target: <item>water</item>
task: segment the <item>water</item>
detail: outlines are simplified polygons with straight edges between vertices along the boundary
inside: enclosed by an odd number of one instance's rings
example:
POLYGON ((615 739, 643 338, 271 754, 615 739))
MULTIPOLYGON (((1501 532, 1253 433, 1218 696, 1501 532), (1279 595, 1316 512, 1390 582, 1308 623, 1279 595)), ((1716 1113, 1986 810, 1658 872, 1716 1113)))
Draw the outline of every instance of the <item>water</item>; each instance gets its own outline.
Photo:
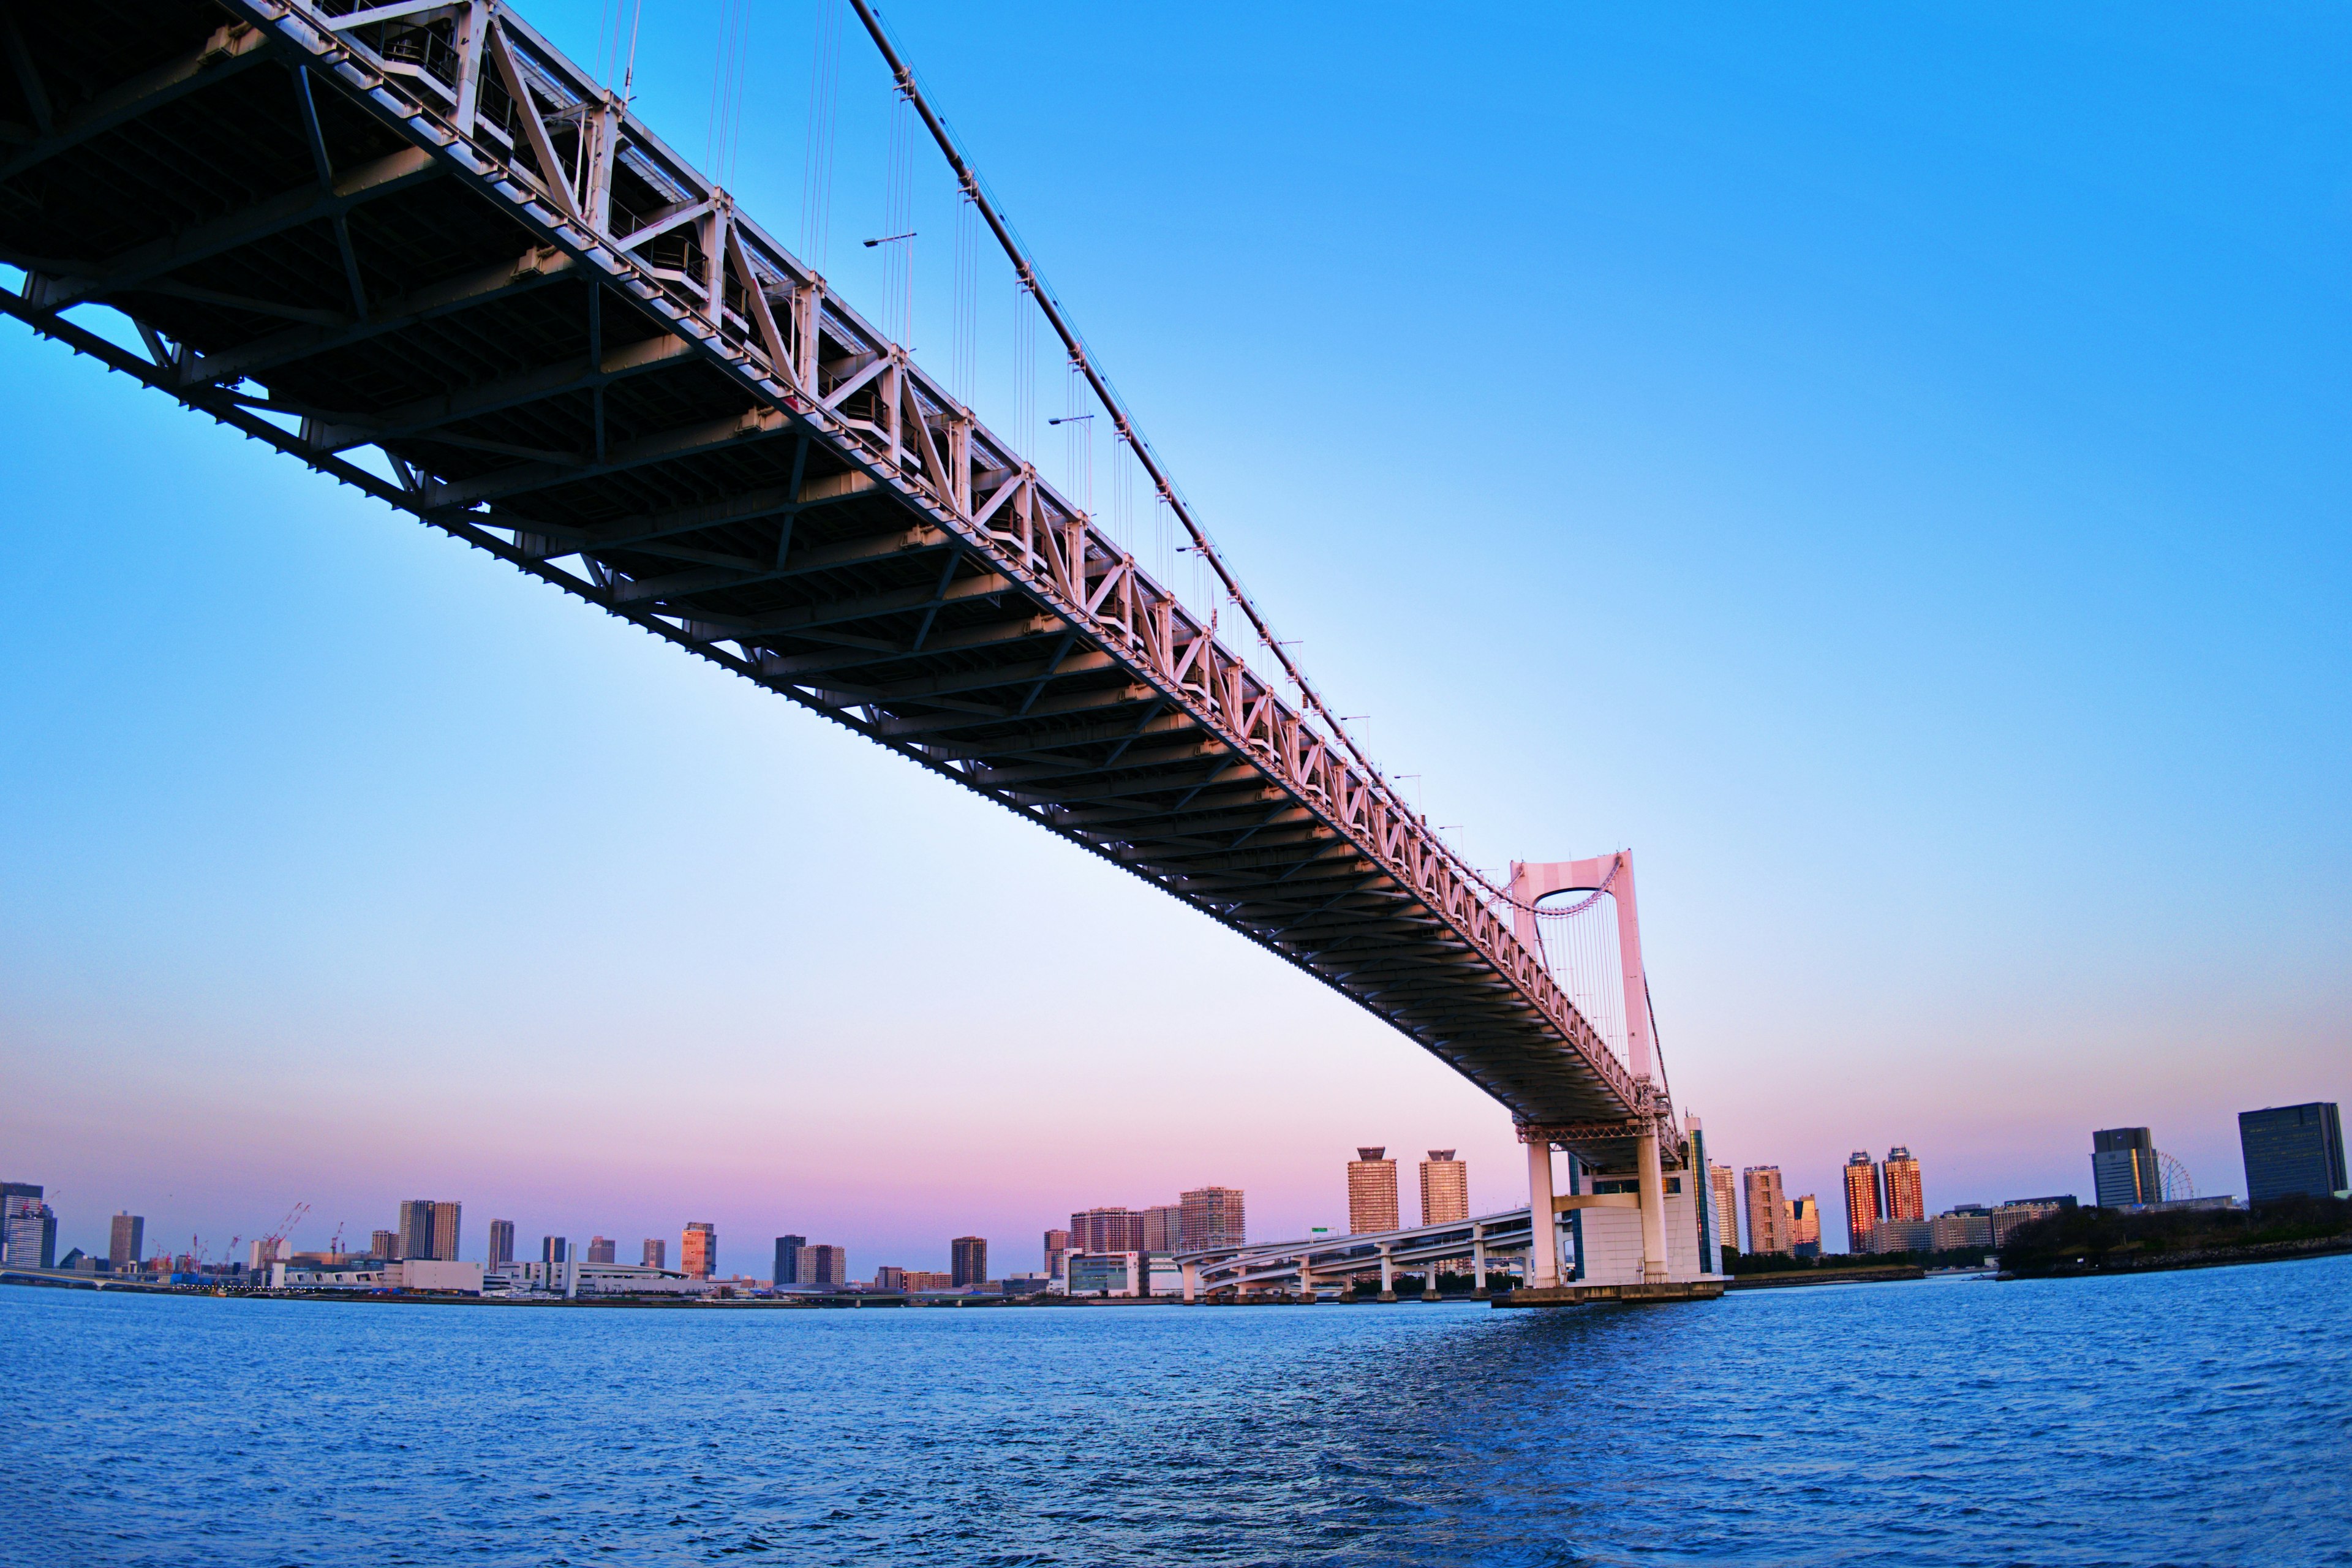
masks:
POLYGON ((903 1563, 971 1564, 2352 1563, 2352 1258, 2126 1279, 2012 1284, 1960 1281, 1749 1292, 1698 1306, 1515 1313, 1463 1306, 808 1312, 570 1310, 170 1300, 1 1288, 0 1555, 11 1563, 137 1564, 903 1563))

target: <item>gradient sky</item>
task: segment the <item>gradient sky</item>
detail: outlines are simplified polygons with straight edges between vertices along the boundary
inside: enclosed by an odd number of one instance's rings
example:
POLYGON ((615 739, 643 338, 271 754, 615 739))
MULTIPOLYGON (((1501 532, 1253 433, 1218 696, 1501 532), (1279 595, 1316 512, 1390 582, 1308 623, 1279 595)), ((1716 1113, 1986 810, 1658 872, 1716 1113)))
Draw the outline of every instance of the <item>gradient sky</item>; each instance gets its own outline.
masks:
MULTIPOLYGON (((1933 1205, 2088 1188, 2089 1131, 2145 1122, 2208 1191, 2242 1192, 2237 1110, 2352 1094, 2352 15, 2339 6, 1537 7, 1525 10, 902 5, 890 23, 1188 492, 1318 681, 1478 864, 1636 849, 1649 965, 1672 1082, 1732 1164, 1774 1163, 1839 1226, 1836 1168, 1853 1148, 1914 1150, 1933 1205)), ((1255 1237, 1345 1222, 1342 1164, 1357 1143, 1464 1149, 1481 1209, 1525 1201, 1507 1115, 1397 1035, 1211 922, 809 714, 718 672, 8 325, 0 326, 0 532, 13 573, 0 668, 0 1175, 49 1185, 66 1244, 97 1248, 116 1206, 146 1214, 152 1245, 259 1234, 302 1199, 301 1246, 389 1225, 404 1195, 462 1199, 475 1256, 487 1221, 625 1243, 715 1220, 725 1269, 761 1273, 780 1231, 847 1245, 853 1268, 944 1266, 950 1236, 991 1236, 999 1272, 1036 1264, 1038 1232, 1076 1205, 1157 1203, 1202 1182, 1246 1187, 1255 1237)), ((800 241, 814 3, 755 5, 733 187, 779 239, 800 241)), ((878 316, 887 81, 853 22, 844 32, 829 274, 878 316)), ((646 0, 638 105, 691 157, 710 126, 717 0, 646 0)), ((917 350, 945 363, 950 185, 927 157, 917 193, 917 350)), ((1009 276, 992 259, 982 285, 981 411, 1010 429, 1009 276)), ((598 6, 539 0, 525 13, 581 61, 598 58, 598 6)))

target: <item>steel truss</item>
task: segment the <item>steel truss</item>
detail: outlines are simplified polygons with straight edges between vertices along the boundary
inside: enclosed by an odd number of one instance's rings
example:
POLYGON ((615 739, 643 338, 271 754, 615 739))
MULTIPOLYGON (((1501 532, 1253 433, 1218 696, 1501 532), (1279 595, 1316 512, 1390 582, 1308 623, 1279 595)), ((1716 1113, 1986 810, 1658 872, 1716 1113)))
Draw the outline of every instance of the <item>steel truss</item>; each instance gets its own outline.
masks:
POLYGON ((947 391, 500 0, 367 5, 343 0, 57 0, 0 7, 0 258, 27 275, 0 306, 40 331, 616 616, 852 729, 1120 866, 1255 941, 1410 1034, 1530 1124, 1618 1123, 1661 1110, 1514 933, 1507 906, 1367 772, 947 391), (127 351, 71 313, 103 304, 134 321, 145 352, 127 351))

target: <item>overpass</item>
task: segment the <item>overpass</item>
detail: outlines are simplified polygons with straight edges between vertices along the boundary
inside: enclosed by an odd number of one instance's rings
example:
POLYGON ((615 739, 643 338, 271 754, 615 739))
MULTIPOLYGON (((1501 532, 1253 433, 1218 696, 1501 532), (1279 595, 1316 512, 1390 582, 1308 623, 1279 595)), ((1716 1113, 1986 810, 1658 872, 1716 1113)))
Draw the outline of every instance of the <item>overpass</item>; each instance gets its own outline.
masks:
MULTIPOLYGON (((636 115, 620 92, 566 58, 503 0, 22 0, 0 9, 0 260, 23 274, 0 307, 33 329, 577 598, 877 742, 1181 900, 1395 1026, 1508 1109, 1528 1146, 1535 1202, 1549 1201, 1554 1145, 1646 1183, 1691 1158, 1660 1075, 1602 1038, 1530 934, 1539 898, 1469 868, 1380 773, 1274 637, 1055 303, 864 0, 857 13, 1045 320, 1246 624, 1183 603, 1020 452, 636 115)), ((1645 1267, 1665 1269, 1662 1219, 1645 1207, 1645 1267)))

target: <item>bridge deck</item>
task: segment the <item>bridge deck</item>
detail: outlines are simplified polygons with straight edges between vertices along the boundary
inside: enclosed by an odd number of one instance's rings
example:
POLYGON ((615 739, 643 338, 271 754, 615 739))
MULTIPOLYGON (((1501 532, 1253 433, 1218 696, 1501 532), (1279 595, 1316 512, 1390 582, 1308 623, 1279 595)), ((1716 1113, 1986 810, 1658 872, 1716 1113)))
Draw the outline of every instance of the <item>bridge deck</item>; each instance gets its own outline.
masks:
POLYGON ((26 275, 0 305, 35 328, 655 634, 819 712, 1135 873, 1345 993, 1463 1072, 1526 1122, 1625 1125, 1644 1094, 1510 929, 1507 912, 1381 780, 1365 774, 968 410, 503 4, 378 5, 354 28, 352 0, 51 0, 0 9, 0 258, 26 275), (92 331, 100 305, 137 322, 142 353, 92 331))

